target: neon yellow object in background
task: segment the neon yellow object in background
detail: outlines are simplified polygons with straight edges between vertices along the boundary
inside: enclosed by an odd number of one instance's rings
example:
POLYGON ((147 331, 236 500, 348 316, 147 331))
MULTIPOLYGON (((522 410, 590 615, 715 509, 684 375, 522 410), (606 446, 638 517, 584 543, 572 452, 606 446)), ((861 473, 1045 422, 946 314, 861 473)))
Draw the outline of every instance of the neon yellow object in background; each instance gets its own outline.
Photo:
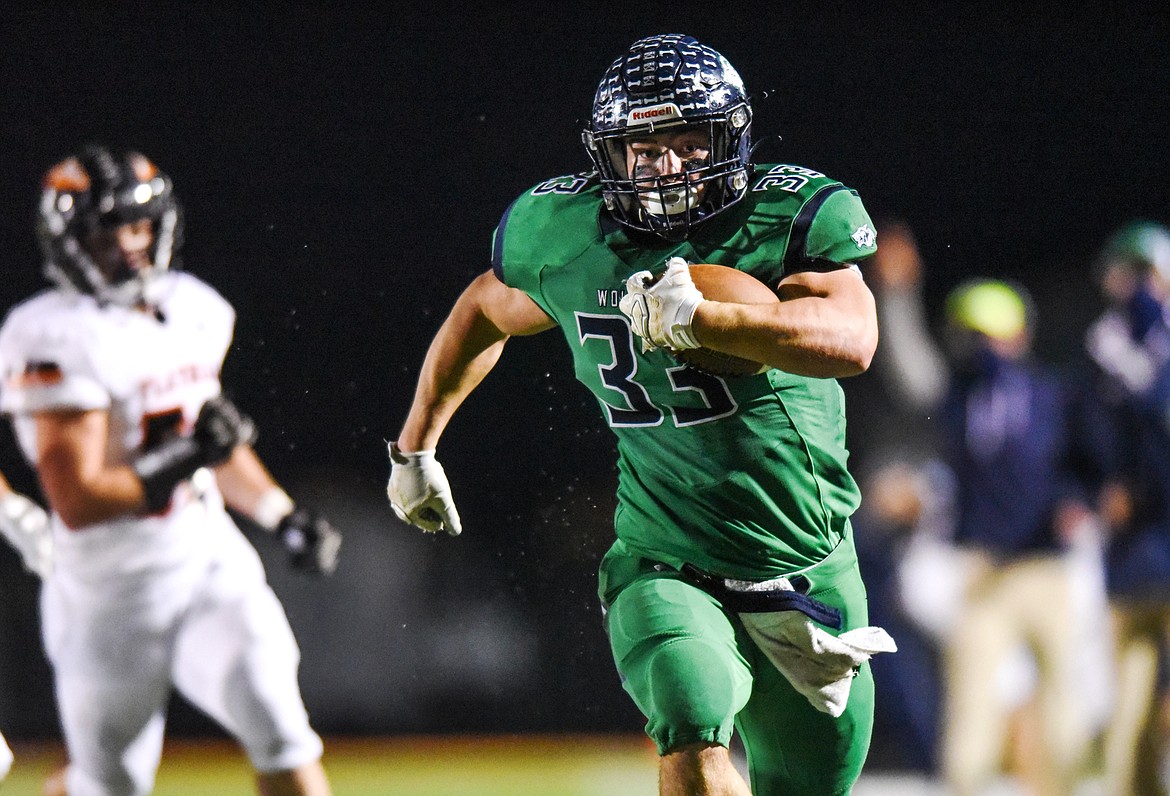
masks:
POLYGON ((946 303, 946 314, 949 322, 958 327, 981 333, 993 338, 1004 340, 1013 338, 1024 332, 1027 326, 1027 305, 1020 293, 1005 282, 990 279, 970 282, 959 286, 948 297, 946 303))

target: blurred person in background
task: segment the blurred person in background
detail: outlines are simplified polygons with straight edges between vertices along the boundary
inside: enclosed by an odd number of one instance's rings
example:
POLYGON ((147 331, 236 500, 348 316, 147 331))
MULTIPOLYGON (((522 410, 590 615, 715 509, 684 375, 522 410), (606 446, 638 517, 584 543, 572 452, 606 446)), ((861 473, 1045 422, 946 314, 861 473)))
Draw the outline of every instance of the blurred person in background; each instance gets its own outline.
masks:
POLYGON ((859 560, 867 579, 871 622, 888 630, 898 641, 898 655, 876 657, 871 667, 882 705, 875 715, 875 750, 886 764, 930 774, 937 773, 937 739, 940 713, 939 632, 950 620, 958 583, 953 566, 950 474, 939 458, 941 445, 937 409, 949 383, 948 363, 930 328, 923 291, 923 263, 910 227, 900 219, 878 219, 879 250, 861 265, 875 299, 881 335, 870 370, 842 383, 849 407, 848 445, 851 467, 857 474, 864 500, 854 519, 859 560), (913 587, 910 600, 903 599, 903 582, 913 587), (914 566, 913 578, 903 577, 908 563, 914 566), (930 599, 917 599, 925 591, 930 599))
MULTIPOLYGON (((5 476, 0 472, 0 532, 12 547, 20 554, 23 565, 29 572, 42 578, 47 577, 52 566, 52 542, 48 516, 42 508, 26 496, 15 491, 5 476)), ((4 781, 14 761, 13 754, 4 737, 0 734, 0 781, 4 781)))
MULTIPOLYGON (((857 516, 859 555, 868 572, 888 573, 871 580, 871 614, 877 624, 898 630, 900 654, 874 661, 875 682, 899 704, 889 705, 879 716, 902 725, 892 731, 912 748, 893 750, 899 762, 933 773, 941 765, 936 753, 943 693, 941 657, 953 641, 974 575, 985 569, 986 553, 977 546, 956 544, 957 493, 955 428, 943 422, 944 408, 972 373, 969 345, 947 348, 932 332, 924 292, 922 260, 911 228, 898 218, 885 218, 878 223, 882 246, 863 266, 877 304, 882 337, 870 371, 844 384, 851 406, 850 443, 866 498, 857 516)), ((1047 755, 1041 745, 1035 644, 1020 631, 987 678, 993 679, 1002 722, 994 772, 1033 783, 1044 782, 1047 755)), ((1104 683, 1107 676, 1107 648, 1099 639, 1104 621, 1098 535, 1087 525, 1077 534, 1066 555, 1082 620, 1078 683, 1104 683)), ((1105 689, 1087 687, 1091 725, 1098 728, 1108 707, 1105 689)), ((949 334, 952 345, 971 335, 970 328, 959 334, 952 328, 949 334)))
POLYGON ((868 659, 894 645, 881 628, 867 627, 867 607, 849 522, 860 496, 845 463, 843 398, 836 378, 864 371, 878 338, 872 297, 854 263, 876 250, 872 224, 856 193, 815 170, 789 165, 754 165, 749 161, 751 109, 741 78, 721 54, 688 36, 668 34, 642 38, 612 64, 598 86, 584 142, 597 171, 546 180, 517 199, 504 215, 494 235, 492 266, 464 291, 428 349, 408 416, 391 449, 389 497, 397 516, 429 532, 463 528, 435 448, 453 415, 498 361, 509 338, 559 328, 572 352, 576 375, 591 390, 616 437, 619 471, 616 539, 602 563, 599 588, 615 663, 659 750, 660 794, 749 794, 727 751, 734 730, 744 742, 755 796, 846 794, 862 771, 870 743, 874 694, 868 659), (744 270, 776 291, 781 301, 755 305, 705 300, 693 282, 687 263, 717 263, 744 270), (675 353, 703 346, 766 364, 753 374, 724 377, 684 365, 675 353))
POLYGON ((1109 795, 1167 794, 1168 721, 1170 706, 1165 682, 1167 644, 1170 639, 1170 325, 1166 319, 1170 293, 1170 230, 1158 223, 1141 220, 1119 229, 1104 245, 1096 264, 1096 277, 1108 307, 1087 331, 1086 350, 1098 369, 1100 394, 1110 411, 1115 477, 1110 479, 1101 502, 1103 519, 1108 530, 1107 585, 1114 627, 1117 699, 1106 737, 1104 758, 1109 795))
POLYGON ((90 145, 50 168, 43 181, 37 229, 52 287, 13 307, 0 329, 1 410, 10 417, 24 455, 35 470, 51 512, 52 560, 41 594, 41 624, 70 762, 46 785, 46 794, 134 796, 151 792, 163 745, 167 703, 173 687, 240 741, 255 769, 259 793, 325 795, 330 789, 320 761, 322 741, 310 727, 297 682, 299 650, 282 608, 268 584, 258 555, 226 511, 225 504, 278 536, 296 566, 326 573, 334 568, 340 537, 329 524, 293 504, 251 449, 255 427, 221 393, 220 370, 233 335, 235 311, 216 291, 189 273, 170 267, 181 240, 181 215, 169 178, 141 153, 90 145))
POLYGON ((962 591, 955 619, 945 638, 945 702, 942 757, 945 779, 959 796, 983 792, 997 777, 1011 752, 1023 753, 1022 774, 1032 792, 1041 796, 1068 796, 1082 775, 1094 729, 1091 693, 1104 681, 1099 668, 1085 668, 1085 661, 1105 661, 1101 639, 1106 637, 1099 563, 1094 566, 1097 530, 1091 506, 1104 467, 1082 393, 1066 375, 1032 357, 1034 309, 1024 288, 1000 280, 979 278, 961 284, 946 297, 946 342, 952 362, 950 384, 941 408, 945 459, 955 478, 955 542, 963 553, 962 591), (1013 717, 1028 700, 1021 733, 1012 738, 1013 717))

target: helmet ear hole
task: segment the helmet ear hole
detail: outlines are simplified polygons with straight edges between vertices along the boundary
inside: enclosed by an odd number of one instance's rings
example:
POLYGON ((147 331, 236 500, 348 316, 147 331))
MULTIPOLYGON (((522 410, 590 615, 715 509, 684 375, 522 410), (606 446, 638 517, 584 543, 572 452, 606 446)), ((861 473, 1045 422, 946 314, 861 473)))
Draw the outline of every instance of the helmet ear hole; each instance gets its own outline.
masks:
POLYGON ((751 170, 751 109, 740 75, 721 54, 687 35, 669 34, 641 38, 610 66, 597 87, 589 123, 582 138, 597 170, 610 213, 622 224, 672 240, 685 238, 693 226, 727 209, 745 195, 751 170), (709 157, 700 170, 692 167, 660 180, 632 178, 628 171, 625 142, 628 136, 697 128, 707 132, 709 157), (679 194, 678 183, 689 186, 683 193, 683 205, 665 194, 679 194))

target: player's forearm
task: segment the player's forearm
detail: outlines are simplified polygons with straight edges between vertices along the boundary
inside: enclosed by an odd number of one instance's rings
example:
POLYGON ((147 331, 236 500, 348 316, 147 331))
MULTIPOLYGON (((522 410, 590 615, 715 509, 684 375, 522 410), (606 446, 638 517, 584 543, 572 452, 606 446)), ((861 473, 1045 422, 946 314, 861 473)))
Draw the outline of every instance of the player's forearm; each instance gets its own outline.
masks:
POLYGON ((423 365, 410 411, 397 440, 400 449, 406 452, 434 449, 447 425, 457 410, 497 363, 508 337, 481 315, 457 306, 432 343, 423 365))
POLYGON ((523 291, 503 285, 490 270, 476 278, 463 292, 429 348, 419 379, 411 409, 397 440, 399 449, 404 452, 434 449, 452 416, 499 360, 505 343, 511 336, 535 334, 553 327, 556 323, 523 291))
POLYGON ((217 484, 227 506, 255 520, 258 507, 266 494, 279 487, 268 470, 250 446, 238 446, 228 460, 213 468, 217 484))
POLYGON ((103 410, 77 411, 40 411, 34 415, 37 444, 36 468, 42 491, 49 506, 69 528, 74 529, 142 511, 146 505, 146 491, 131 464, 111 464, 106 457, 108 438, 108 413, 103 410))
POLYGON ((65 476, 49 462, 42 459, 39 465, 42 489, 50 507, 71 530, 122 517, 138 515, 146 509, 146 496, 142 484, 134 470, 129 466, 108 467, 92 473, 75 473, 65 476))
POLYGON ((850 376, 863 372, 870 365, 877 343, 877 326, 871 302, 867 310, 863 301, 859 307, 818 297, 804 297, 770 305, 749 305, 704 301, 697 310, 693 327, 697 339, 703 346, 770 365, 791 373, 821 378, 850 376))

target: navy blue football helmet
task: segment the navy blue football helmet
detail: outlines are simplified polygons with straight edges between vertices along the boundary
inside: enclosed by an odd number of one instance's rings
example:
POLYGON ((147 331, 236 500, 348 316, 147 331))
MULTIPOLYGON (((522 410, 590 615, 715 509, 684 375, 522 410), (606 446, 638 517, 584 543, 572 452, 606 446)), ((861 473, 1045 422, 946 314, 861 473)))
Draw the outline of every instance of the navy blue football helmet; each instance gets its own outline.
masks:
POLYGON ((134 151, 117 153, 103 146, 89 145, 50 168, 43 180, 37 220, 37 234, 44 258, 44 275, 61 288, 95 296, 101 302, 132 306, 150 302, 149 287, 155 276, 169 269, 181 241, 181 212, 173 193, 171 180, 143 155, 134 151), (145 218, 151 219, 153 231, 149 268, 112 275, 104 274, 82 245, 87 233, 95 227, 111 228, 145 218))
POLYGON ((751 171, 750 154, 751 109, 740 75, 720 53, 687 35, 667 34, 641 38, 610 66, 596 90, 590 120, 581 137, 598 172, 609 212, 623 225, 671 240, 685 240, 693 226, 727 209, 745 195, 751 171), (682 173, 650 176, 631 175, 627 161, 626 141, 630 137, 680 129, 698 129, 707 133, 709 156, 697 164, 685 164, 682 173))

